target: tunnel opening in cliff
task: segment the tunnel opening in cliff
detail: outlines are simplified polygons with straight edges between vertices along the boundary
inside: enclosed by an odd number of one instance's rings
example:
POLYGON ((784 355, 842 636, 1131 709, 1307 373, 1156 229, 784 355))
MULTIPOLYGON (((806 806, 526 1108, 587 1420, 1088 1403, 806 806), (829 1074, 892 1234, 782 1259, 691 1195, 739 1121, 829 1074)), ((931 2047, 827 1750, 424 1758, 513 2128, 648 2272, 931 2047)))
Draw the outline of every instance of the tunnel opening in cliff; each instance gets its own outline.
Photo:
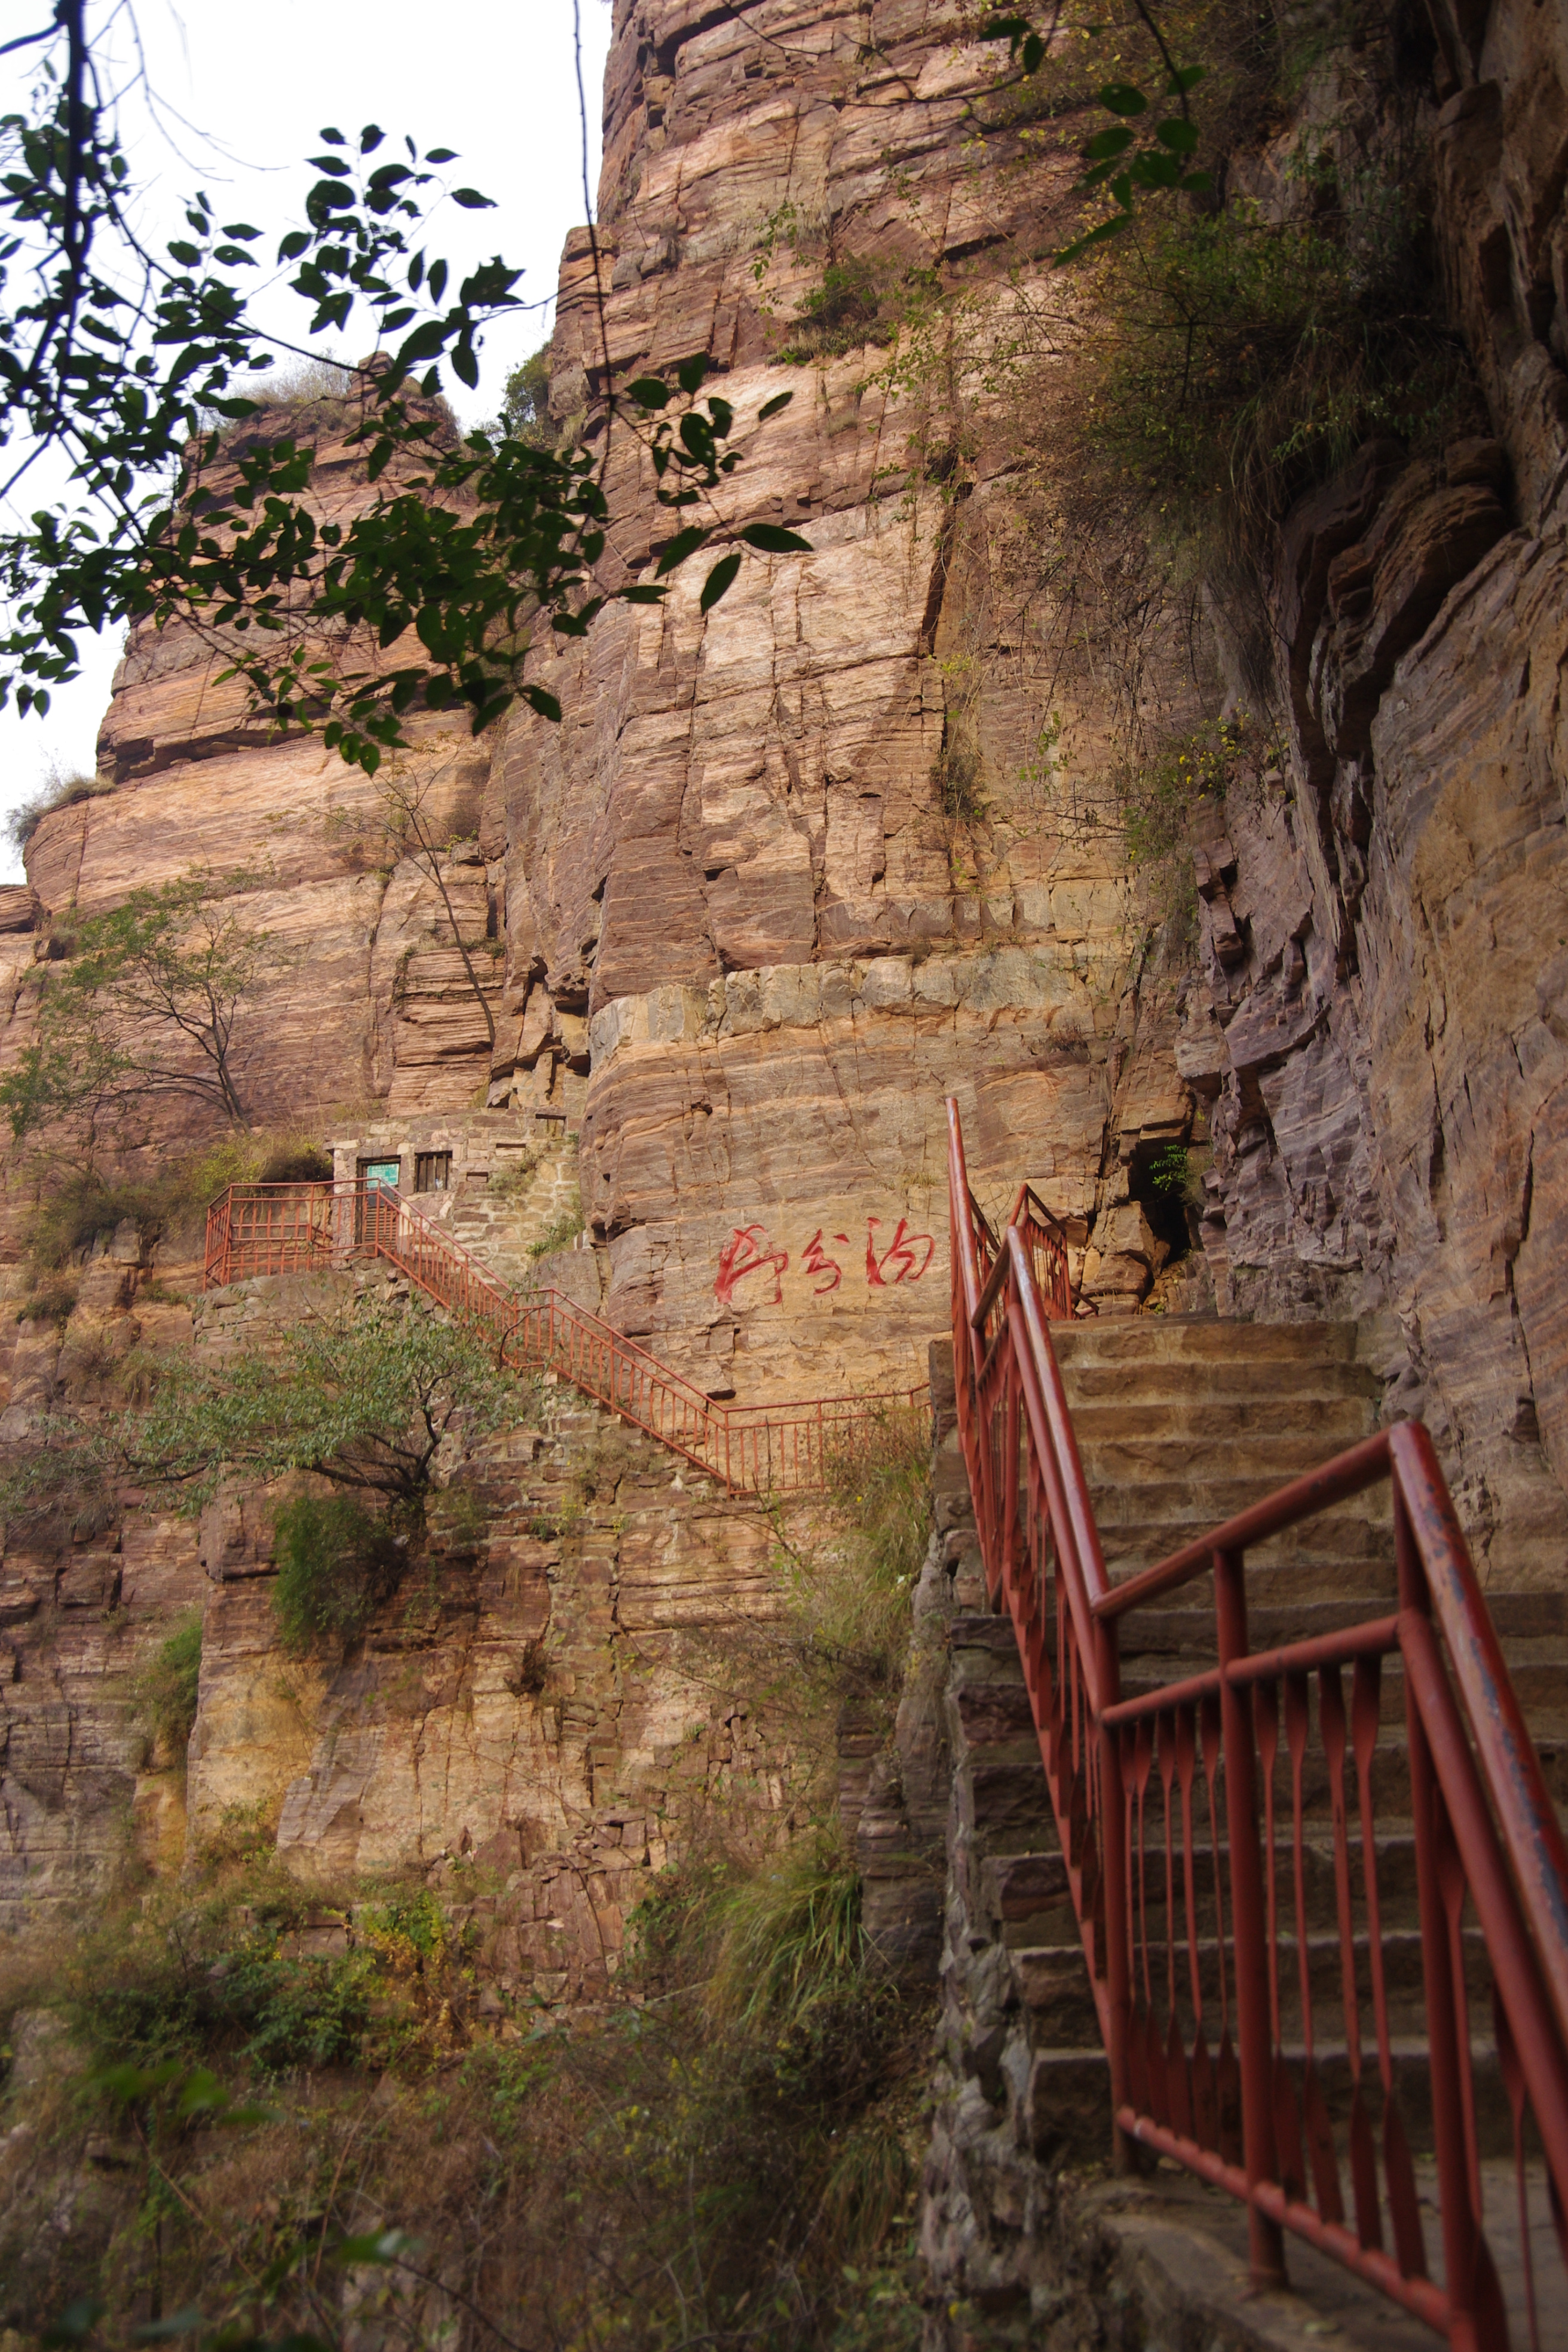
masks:
POLYGON ((1140 1207, 1156 1239, 1166 1246, 1168 1265, 1190 1255, 1194 1242, 1185 1194, 1186 1176, 1186 1152, 1167 1143, 1144 1140, 1137 1146, 1128 1170, 1129 1196, 1140 1207))

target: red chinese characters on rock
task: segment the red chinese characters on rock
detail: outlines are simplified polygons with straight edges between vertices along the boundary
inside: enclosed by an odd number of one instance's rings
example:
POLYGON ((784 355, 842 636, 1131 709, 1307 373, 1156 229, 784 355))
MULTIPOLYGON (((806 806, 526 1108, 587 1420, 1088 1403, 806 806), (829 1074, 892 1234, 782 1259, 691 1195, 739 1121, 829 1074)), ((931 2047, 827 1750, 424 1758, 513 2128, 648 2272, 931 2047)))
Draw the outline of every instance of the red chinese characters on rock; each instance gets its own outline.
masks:
MULTIPOLYGON (((773 1245, 765 1224, 759 1222, 735 1228, 721 1253, 713 1290, 724 1307, 779 1306, 783 1299, 783 1276, 790 1269, 790 1253, 773 1245), (742 1289, 750 1276, 763 1275, 765 1281, 742 1289), (771 1297, 764 1277, 772 1274, 771 1297)), ((865 1264, 868 1288, 879 1289, 919 1283, 932 1263, 937 1244, 931 1234, 911 1231, 907 1217, 900 1217, 890 1241, 881 1244, 879 1233, 886 1221, 868 1216, 865 1264)), ((844 1281, 844 1265, 829 1254, 829 1245, 850 1246, 848 1234, 837 1231, 829 1237, 820 1225, 800 1253, 799 1272, 811 1277, 811 1295, 821 1297, 840 1290, 844 1281)))
POLYGON ((871 1216, 868 1221, 866 1266, 868 1287, 881 1287, 900 1285, 907 1281, 918 1283, 930 1266, 936 1247, 933 1235, 910 1232, 907 1219, 900 1217, 892 1240, 879 1255, 876 1244, 876 1233, 882 1221, 871 1216))
MULTIPOLYGON (((765 1225, 759 1223, 733 1229, 731 1238, 721 1254, 714 1292, 725 1307, 735 1305, 737 1287, 747 1276, 772 1269, 773 1278, 773 1297, 766 1303, 778 1305, 782 1298, 782 1276, 789 1265, 788 1253, 772 1248, 765 1225)), ((748 1305, 764 1303, 754 1291, 742 1302, 748 1305)))
MULTIPOLYGON (((823 1229, 819 1227, 803 1255, 803 1269, 815 1275, 826 1275, 827 1279, 813 1283, 814 1296, 825 1295, 839 1287, 843 1278, 842 1267, 837 1262, 827 1257, 823 1247, 823 1229)), ((833 1237, 835 1243, 847 1245, 848 1235, 837 1233, 833 1237)))

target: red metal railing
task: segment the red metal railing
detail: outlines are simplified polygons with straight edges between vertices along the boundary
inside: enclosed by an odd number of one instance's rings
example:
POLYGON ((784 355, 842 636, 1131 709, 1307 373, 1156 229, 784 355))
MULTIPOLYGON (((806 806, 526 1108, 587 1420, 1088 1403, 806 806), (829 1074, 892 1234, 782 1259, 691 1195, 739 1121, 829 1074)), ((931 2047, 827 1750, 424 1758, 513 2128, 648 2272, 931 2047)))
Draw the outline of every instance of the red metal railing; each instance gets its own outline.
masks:
POLYGON ((1285 2231, 1333 2255, 1468 2352, 1500 2352, 1510 2329, 1483 2200, 1493 2151, 1511 2158, 1530 2341, 1565 2302, 1558 2262, 1568 2258, 1568 1852, 1426 1431, 1415 1422, 1387 1429, 1128 1581, 1109 1582, 1047 1323, 1063 1307, 1037 1285, 1033 1239, 1015 1225, 999 1247, 970 1195, 956 1106, 949 1103, 953 1333, 959 1423, 991 1592, 1015 1625, 1110 2067, 1112 2111, 1122 2161, 1138 2144, 1175 2159, 1247 2205, 1254 2276, 1281 2279, 1285 2231), (1392 1487, 1398 1607, 1350 1627, 1258 1653, 1247 1636, 1247 1553, 1386 1479, 1392 1487), (1212 1576, 1215 1664, 1184 1680, 1123 1695, 1120 1631, 1131 1614, 1212 1576), (1430 2147, 1441 2244, 1427 2249, 1416 2155, 1430 2147), (1554 2273, 1550 2295, 1536 2284, 1542 2255, 1554 2273))
POLYGON ((552 1287, 513 1292, 395 1188, 355 1183, 234 1184, 208 1211, 204 1285, 210 1289, 249 1276, 308 1272, 372 1256, 388 1261, 444 1308, 485 1330, 504 1360, 521 1371, 556 1374, 737 1493, 771 1494, 819 1491, 830 1483, 836 1463, 870 1440, 890 1412, 916 1406, 927 1392, 923 1385, 898 1391, 742 1407, 718 1403, 655 1356, 552 1287))

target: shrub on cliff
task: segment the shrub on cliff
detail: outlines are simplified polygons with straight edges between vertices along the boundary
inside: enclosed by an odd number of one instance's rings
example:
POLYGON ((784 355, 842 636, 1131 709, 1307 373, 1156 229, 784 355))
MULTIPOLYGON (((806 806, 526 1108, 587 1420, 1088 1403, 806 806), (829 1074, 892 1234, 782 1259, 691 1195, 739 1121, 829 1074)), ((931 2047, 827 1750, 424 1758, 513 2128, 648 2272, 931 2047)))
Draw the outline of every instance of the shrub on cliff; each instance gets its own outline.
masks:
POLYGON ((134 1679, 132 1693, 133 1706, 153 1738, 174 1754, 183 1755, 195 1724, 197 1709, 202 1646, 202 1612, 195 1610, 178 1622, 134 1679))
POLYGON ((336 1316, 314 1318, 289 1329, 275 1355, 242 1352, 216 1364, 171 1363, 149 1408, 127 1428, 127 1463, 144 1482, 176 1496, 183 1509, 195 1510, 212 1496, 226 1468, 268 1482, 300 1469, 319 1472, 336 1486, 379 1502, 416 1529, 444 1448, 488 1433, 519 1413, 521 1385, 473 1333, 413 1299, 402 1302, 364 1299, 336 1316))
POLYGON ((77 924, 65 960, 46 965, 37 1037, 0 1083, 0 1099, 17 1141, 41 1129, 64 1125, 78 1135, 89 1158, 106 1126, 157 1097, 181 1094, 217 1112, 234 1128, 245 1125, 247 1111, 241 1091, 246 1024, 261 982, 288 961, 279 940, 244 920, 235 904, 263 877, 240 870, 221 875, 195 869, 157 887, 133 890, 119 907, 77 924))
POLYGON ((16 849, 24 850, 44 817, 59 810, 112 793, 117 788, 112 778, 54 771, 40 793, 16 806, 5 821, 5 832, 16 849))
POLYGON ((352 1496, 300 1496, 280 1507, 275 1521, 276 1579, 271 1598, 285 1647, 300 1653, 332 1641, 349 1643, 362 1633, 376 1607, 394 1591, 406 1560, 407 1534, 402 1539, 352 1496))

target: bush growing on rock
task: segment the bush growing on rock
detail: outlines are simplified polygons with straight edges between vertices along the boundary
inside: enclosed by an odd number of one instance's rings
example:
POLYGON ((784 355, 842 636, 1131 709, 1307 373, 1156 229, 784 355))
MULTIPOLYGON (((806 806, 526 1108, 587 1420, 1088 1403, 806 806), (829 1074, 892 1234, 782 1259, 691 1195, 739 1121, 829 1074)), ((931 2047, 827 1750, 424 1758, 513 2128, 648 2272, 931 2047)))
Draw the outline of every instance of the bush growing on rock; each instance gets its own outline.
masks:
POLYGON ((290 1328, 274 1356, 242 1353, 216 1365, 176 1363, 169 1368, 151 1407, 134 1423, 126 1441, 131 1464, 147 1482, 175 1495, 187 1511, 211 1499, 226 1467, 268 1482, 300 1470, 318 1471, 338 1486, 378 1499, 405 1521, 405 1534, 419 1526, 444 1445, 496 1430, 520 1409, 520 1384, 472 1332, 409 1300, 364 1299, 336 1316, 316 1318, 290 1328))
POLYGON ((275 1521, 275 1558, 278 1573, 271 1598, 285 1647, 303 1652, 335 1639, 346 1644, 359 1636, 376 1607, 394 1591, 406 1560, 407 1536, 401 1540, 352 1496, 300 1496, 280 1507, 275 1521))
POLYGON ((202 1621, 199 1610, 189 1612, 163 1642, 132 1685, 132 1700, 154 1741, 161 1742, 171 1751, 183 1756, 196 1717, 202 1648, 202 1621))

